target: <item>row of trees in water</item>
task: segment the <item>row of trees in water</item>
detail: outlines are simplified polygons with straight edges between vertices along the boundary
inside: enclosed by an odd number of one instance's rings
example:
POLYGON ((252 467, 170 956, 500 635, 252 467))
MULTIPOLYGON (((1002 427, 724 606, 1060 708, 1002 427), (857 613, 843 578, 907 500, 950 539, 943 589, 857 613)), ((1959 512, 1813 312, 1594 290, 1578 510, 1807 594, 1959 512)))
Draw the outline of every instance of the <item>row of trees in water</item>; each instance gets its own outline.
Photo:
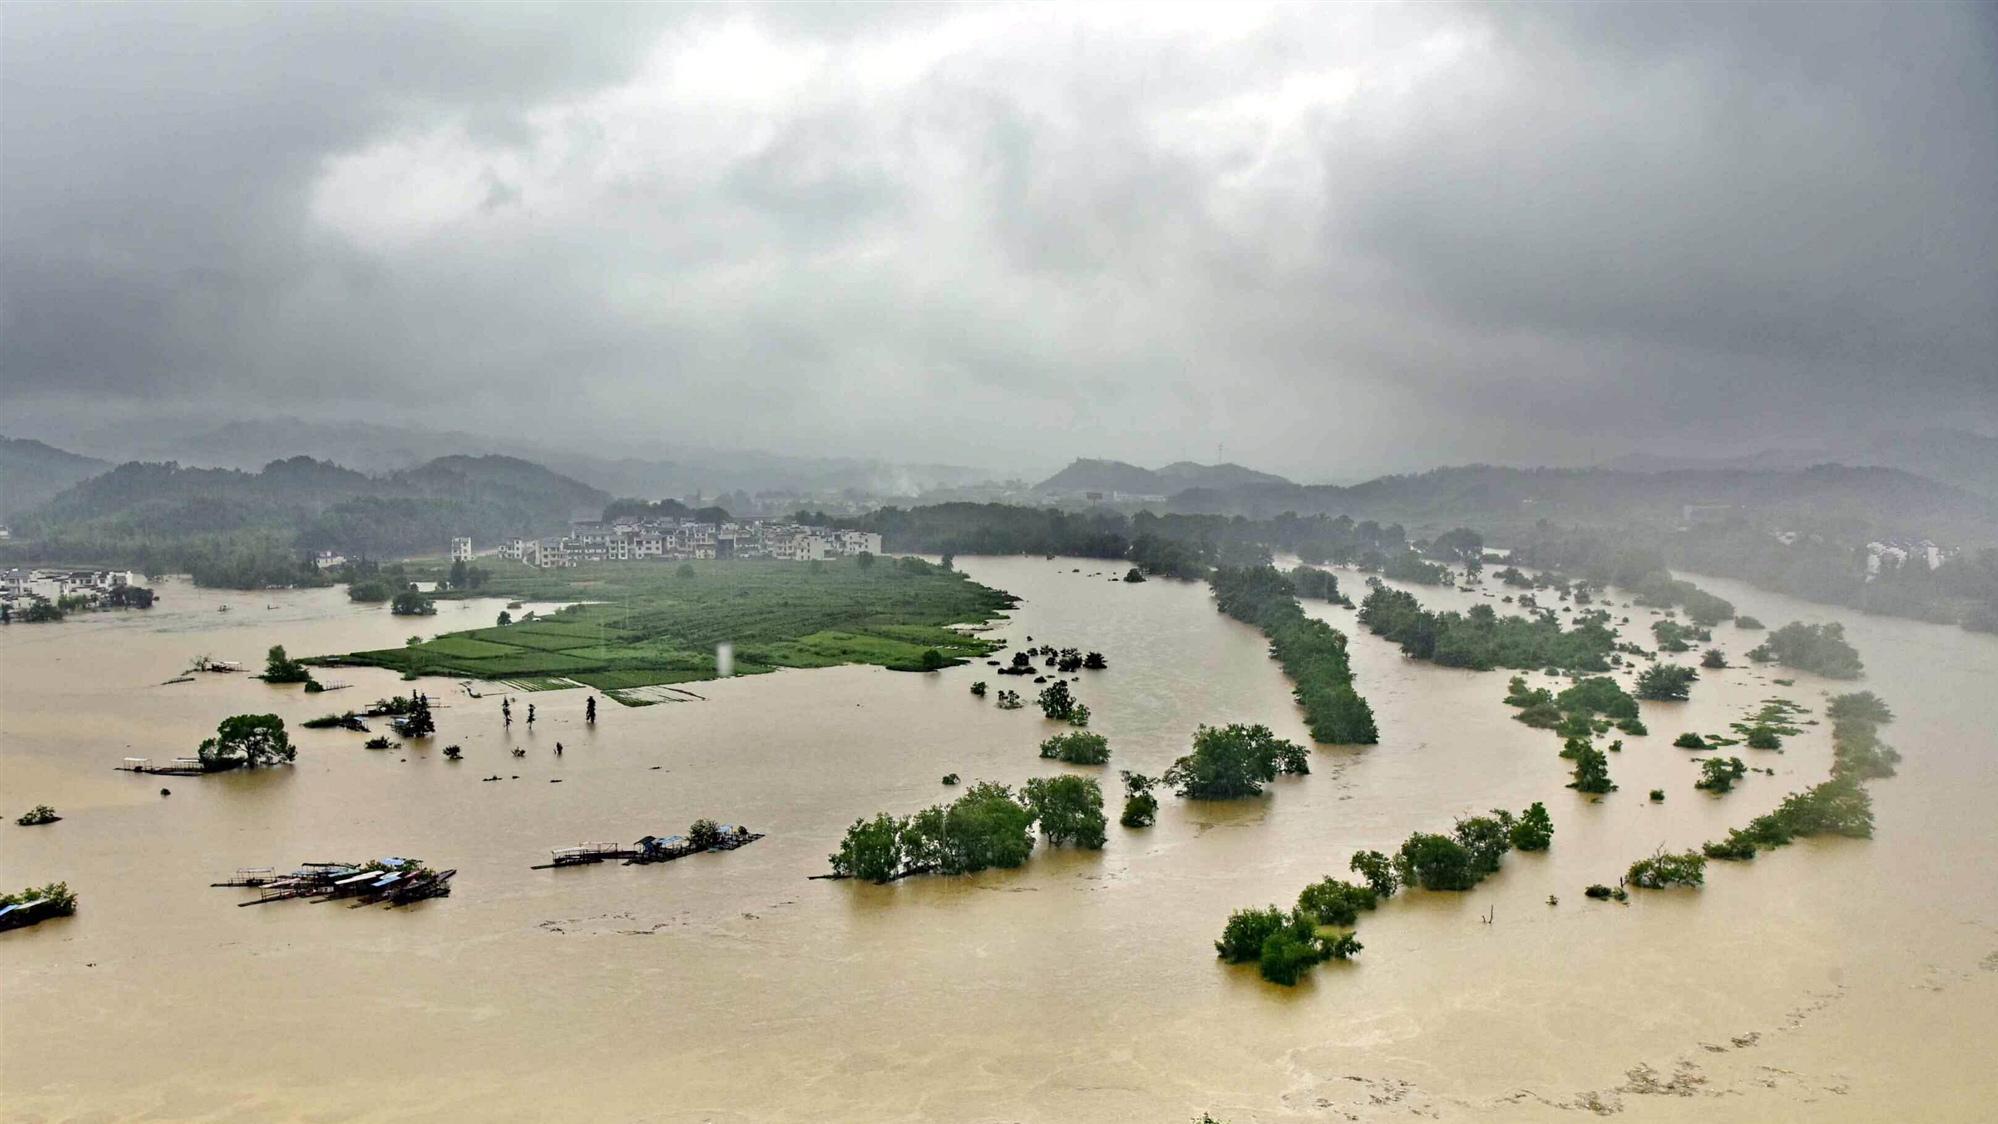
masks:
POLYGON ((1573 671, 1607 671, 1610 657, 1617 645, 1608 614, 1599 610, 1579 614, 1572 627, 1565 629, 1552 611, 1539 611, 1526 616, 1501 616, 1489 605, 1475 605, 1465 613, 1427 611, 1413 595, 1370 580, 1370 591, 1360 606, 1359 622, 1374 634, 1399 644, 1406 655, 1445 666, 1484 670, 1499 668, 1557 668, 1573 671))
POLYGON ((1701 852, 1708 857, 1726 860, 1750 860, 1761 850, 1783 846, 1800 837, 1831 835, 1853 838, 1871 838, 1873 825, 1870 795, 1865 786, 1868 780, 1893 776, 1901 755, 1879 740, 1879 728, 1893 720, 1891 708, 1873 692, 1865 691, 1834 696, 1825 712, 1832 722, 1834 758, 1830 778, 1811 788, 1788 796, 1774 811, 1751 820, 1747 827, 1731 829, 1726 837, 1705 843, 1701 852))
POLYGON ((1024 865, 1034 849, 1036 824, 1050 844, 1101 849, 1107 836, 1101 789, 1095 780, 1076 775, 1030 779, 1017 795, 1009 785, 977 781, 950 804, 936 805, 902 818, 880 813, 870 820, 857 820, 848 830, 838 850, 828 856, 833 875, 882 883, 920 873, 963 874, 993 868, 1009 869, 1024 865))
POLYGON ((1835 622, 1813 625, 1793 622, 1770 633, 1763 643, 1748 653, 1750 660, 1767 663, 1771 662, 1836 679, 1857 679, 1863 672, 1863 664, 1856 649, 1845 640, 1843 626, 1835 622))
MULTIPOLYGON (((1266 565, 1250 567, 1221 567, 1210 578, 1218 608, 1227 615, 1261 629, 1270 641, 1272 654, 1292 682, 1294 696, 1304 710, 1305 723, 1315 741, 1328 744, 1375 744, 1379 735, 1370 704, 1355 690, 1345 636, 1325 622, 1306 616, 1297 600, 1298 583, 1266 565)), ((1303 578, 1308 588, 1329 600, 1338 598, 1336 578, 1321 571, 1305 571, 1323 576, 1303 578)))
MULTIPOLYGON (((1131 560, 1149 574, 1198 580, 1216 566, 1247 564, 1276 552, 1292 552, 1309 564, 1346 563, 1402 580, 1436 585, 1450 580, 1449 567, 1425 561, 1400 524, 1288 513, 1264 520, 1225 515, 1140 512, 1129 516, 1103 509, 1080 512, 1002 504, 957 502, 910 508, 886 507, 858 518, 833 518, 822 512, 799 511, 795 518, 802 523, 841 526, 881 533, 889 550, 958 554, 1043 554, 1131 560)), ((1430 555, 1443 561, 1470 561, 1482 553, 1482 538, 1461 528, 1429 542, 1430 555)))
POLYGON ((1439 892, 1467 891, 1500 869, 1503 857, 1509 850, 1542 851, 1550 847, 1555 829, 1544 805, 1537 802, 1518 815, 1496 808, 1489 815, 1459 819, 1449 834, 1415 832, 1391 856, 1378 851, 1358 851, 1349 860, 1349 871, 1359 876, 1359 883, 1329 876, 1304 888, 1289 911, 1274 905, 1234 911, 1215 945, 1218 957, 1229 963, 1256 963, 1263 978, 1286 986, 1295 984, 1313 965, 1332 959, 1346 960, 1364 949, 1352 930, 1361 915, 1406 887, 1439 892))
MULTIPOLYGON (((1900 562, 1872 557, 1865 544, 1872 535, 1847 525, 1827 527, 1824 534, 1799 534, 1786 542, 1743 520, 1691 527, 1669 533, 1603 532, 1558 528, 1544 521, 1515 546, 1513 557, 1527 563, 1610 580, 1613 573, 1625 576, 1615 584, 1635 589, 1649 571, 1662 574, 1668 563, 1690 570, 1727 576, 1808 600, 1849 606, 1872 613, 1954 624, 1977 631, 1998 631, 1998 548, 1969 553, 1932 569, 1921 558, 1900 562)), ((1693 619, 1716 624, 1712 609, 1704 604, 1693 619)))

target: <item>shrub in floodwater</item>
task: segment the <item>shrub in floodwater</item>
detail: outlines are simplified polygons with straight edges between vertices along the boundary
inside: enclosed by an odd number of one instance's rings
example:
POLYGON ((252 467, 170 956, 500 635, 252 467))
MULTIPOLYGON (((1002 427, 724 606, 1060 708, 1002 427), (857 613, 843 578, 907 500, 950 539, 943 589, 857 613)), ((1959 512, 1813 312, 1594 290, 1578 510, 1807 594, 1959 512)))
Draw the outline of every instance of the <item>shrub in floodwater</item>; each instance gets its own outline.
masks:
POLYGON ((1735 782, 1743 777, 1746 771, 1745 764, 1738 758, 1707 758, 1701 763, 1702 778, 1695 782, 1694 788, 1720 794, 1731 792, 1735 782))
POLYGON ((1745 743, 1750 749, 1773 750, 1781 747, 1781 738, 1775 730, 1765 725, 1757 725, 1749 730, 1746 736, 1745 743))
POLYGON ((1126 828, 1138 828, 1152 826, 1156 818, 1158 801, 1151 791, 1159 780, 1140 773, 1125 771, 1121 773, 1126 799, 1119 823, 1126 828))
POLYGON ((1406 840, 1395 857, 1396 874, 1402 886, 1415 885, 1431 891, 1460 891, 1472 889, 1481 878, 1471 852, 1453 837, 1431 833, 1414 833, 1406 840))
POLYGON ((1072 720, 1076 703, 1066 682, 1058 681, 1043 689, 1036 699, 1046 718, 1064 721, 1072 720))
POLYGON ((1567 787, 1589 794, 1603 794, 1613 791, 1617 787, 1609 778, 1607 757, 1603 752, 1592 747, 1585 746, 1579 748, 1574 757, 1573 779, 1567 787))
POLYGON ((1079 730, 1051 735, 1040 744, 1039 757, 1081 765, 1107 765, 1110 755, 1107 739, 1102 735, 1079 730))
POLYGON ((1554 831, 1550 816, 1543 803, 1535 801, 1510 828, 1510 844, 1518 850, 1533 852, 1546 850, 1550 846, 1554 831))
POLYGON ((1625 876, 1628 884, 1645 889, 1661 889, 1676 886, 1698 887, 1703 885, 1706 856, 1699 852, 1689 850, 1677 853, 1660 853, 1633 863, 1625 876))
POLYGON ((1302 775, 1310 773, 1305 748, 1275 736, 1266 726, 1233 724, 1223 727, 1200 726, 1194 737, 1192 754, 1181 757, 1165 772, 1163 780, 1182 797, 1193 799, 1228 799, 1260 795, 1263 786, 1280 774, 1302 775))
POLYGON ((1657 701, 1685 701, 1689 696, 1691 684, 1699 677, 1694 669, 1674 664, 1653 664, 1640 673, 1636 681, 1636 698, 1657 701))
POLYGON ((1708 748, 1706 742, 1698 733, 1689 731, 1681 734, 1672 743, 1674 747, 1693 750, 1703 750, 1708 748))
POLYGON ((1360 875, 1379 898, 1391 898, 1400 887, 1400 880, 1393 860, 1379 851, 1370 850, 1354 852, 1349 863, 1349 870, 1360 875))
POLYGON ((1319 925, 1349 927, 1355 924, 1361 911, 1376 909, 1379 897, 1370 887, 1354 884, 1329 876, 1308 886, 1300 893, 1296 907, 1298 911, 1314 917, 1319 925))
POLYGON ((198 755, 205 769, 212 772, 242 767, 256 767, 292 763, 295 759, 295 750, 290 744, 283 720, 272 714, 245 714, 227 718, 219 724, 216 736, 204 740, 198 748, 198 755))
POLYGON ((1106 819, 1102 810, 1104 798, 1095 779, 1071 775, 1030 779, 1023 788, 1023 801, 1038 822, 1043 834, 1051 845, 1066 845, 1100 851, 1106 840, 1106 819))

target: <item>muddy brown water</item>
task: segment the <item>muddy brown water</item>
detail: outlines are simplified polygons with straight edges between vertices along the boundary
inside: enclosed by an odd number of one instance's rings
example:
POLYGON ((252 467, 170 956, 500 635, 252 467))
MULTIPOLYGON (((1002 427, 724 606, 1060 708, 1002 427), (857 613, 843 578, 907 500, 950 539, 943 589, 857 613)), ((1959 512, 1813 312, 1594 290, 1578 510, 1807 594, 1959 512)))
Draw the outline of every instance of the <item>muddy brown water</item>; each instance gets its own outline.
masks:
MULTIPOLYGON (((1749 668, 1703 675, 1689 704, 1643 704, 1651 732, 1611 759, 1619 791, 1597 803, 1568 791, 1555 737, 1519 725, 1501 703, 1506 677, 1416 665, 1357 628, 1348 609, 1309 606, 1353 636, 1354 665, 1384 734, 1377 747, 1317 750, 1312 776, 1281 781, 1265 799, 1202 807, 1167 797, 1155 829, 1118 829, 1096 855, 1039 850, 1024 870, 875 886, 809 881, 854 817, 947 799, 942 773, 1014 783, 1060 769, 1034 752, 1050 723, 970 697, 969 682, 1020 685, 982 666, 923 676, 847 667, 692 685, 707 701, 629 709, 606 703, 594 730, 583 725, 584 691, 516 696, 516 724, 503 730, 497 693, 474 701, 448 680, 423 684, 447 705, 431 747, 373 753, 356 733, 296 730, 297 767, 210 778, 137 777, 111 771, 122 757, 185 754, 228 713, 269 709, 293 722, 408 688, 391 673, 358 668, 321 674, 351 689, 312 697, 231 675, 162 684, 202 653, 256 665, 272 642, 301 654, 374 646, 490 620, 502 603, 476 602, 413 625, 330 590, 243 596, 168 583, 157 609, 0 631, 0 883, 66 880, 82 898, 78 916, 0 936, 0 1111, 6 1119, 860 1121, 1059 1121, 1523 1119, 1980 1120, 1998 1097, 1998 769, 1989 695, 1998 683, 1998 641, 1936 626, 1856 616, 1704 578, 1701 583, 1766 621, 1842 619, 1900 720, 1887 733, 1908 758, 1898 778, 1875 783, 1877 839, 1803 843, 1740 865, 1712 864, 1704 891, 1635 894, 1628 907, 1588 902, 1580 892, 1657 847, 1696 846, 1826 775, 1829 726, 1811 726, 1779 755, 1733 750, 1771 768, 1719 800, 1694 792, 1692 755, 1668 745, 1680 729, 1718 730, 1772 693, 1818 708, 1830 683, 1749 668), (1538 800, 1552 810, 1557 840, 1467 895, 1405 894, 1361 921, 1362 955, 1286 991, 1215 961, 1210 944, 1233 907, 1287 901, 1349 856, 1471 813, 1538 800), (396 854, 460 870, 453 897, 395 911, 294 903, 236 909, 245 892, 206 887, 238 867, 396 854), (747 850, 658 866, 529 871, 552 847, 678 831, 702 814, 770 833, 747 850), (11 817, 44 801, 67 817, 54 827, 15 828, 11 817)), ((1115 768, 1160 772, 1201 722, 1261 721, 1303 741, 1287 685, 1253 630, 1218 615, 1202 585, 1109 582, 1120 570, 1089 560, 958 558, 972 576, 1025 598, 997 635, 1104 651, 1111 665, 1078 684, 1115 756, 1102 775, 1115 819, 1115 768)), ((1724 624, 1716 639, 1737 658, 1758 639, 1724 624)), ((1428 603, 1469 604, 1479 595, 1417 590, 1428 603)))

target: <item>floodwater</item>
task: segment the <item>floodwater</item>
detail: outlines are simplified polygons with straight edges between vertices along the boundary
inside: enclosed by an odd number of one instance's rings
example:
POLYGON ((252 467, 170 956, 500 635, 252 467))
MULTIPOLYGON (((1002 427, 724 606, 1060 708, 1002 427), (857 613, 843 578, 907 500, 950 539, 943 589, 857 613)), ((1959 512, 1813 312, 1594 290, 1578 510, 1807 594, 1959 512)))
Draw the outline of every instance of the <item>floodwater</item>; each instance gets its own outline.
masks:
MULTIPOLYGON (((1829 725, 1809 727, 1780 754, 1732 751, 1775 769, 1716 799, 1692 790, 1697 766, 1668 742, 1681 729, 1717 730, 1774 692, 1818 709, 1829 683, 1749 669, 1704 674, 1689 704, 1643 704, 1651 731, 1610 761, 1619 790, 1597 804, 1568 790, 1557 738, 1510 720, 1505 677, 1410 664, 1332 605, 1309 608, 1344 628, 1384 736, 1377 747, 1317 750, 1313 776, 1281 780, 1263 800, 1199 806, 1166 797, 1155 829, 1115 827, 1116 767, 1159 773, 1202 722, 1259 721, 1304 740, 1286 684, 1255 631, 1216 614, 1203 585, 1109 582, 1117 568, 1087 560, 958 558, 972 576, 1025 598, 997 635, 1104 651, 1111 665, 1077 687, 1112 744, 1110 843, 1102 853, 1038 852, 1023 870, 877 886, 810 880, 855 817, 947 799, 942 773, 1014 783, 1064 768, 1035 755, 1049 723, 968 695, 983 666, 923 676, 851 667, 692 685, 706 700, 631 710, 607 702, 588 729, 581 690, 517 697, 515 726, 447 680, 423 684, 444 703, 433 747, 367 752, 358 733, 295 730, 297 767, 208 778, 138 777, 111 771, 122 756, 186 754, 229 713, 274 710, 292 723, 409 687, 371 668, 321 673, 351 688, 315 697, 231 675, 163 685, 202 653, 255 665, 272 642, 300 655, 400 643, 413 625, 330 590, 244 596, 168 584, 157 609, 0 630, 0 812, 51 802, 67 818, 48 828, 0 827, 0 883, 66 880, 81 898, 79 915, 0 936, 0 1112, 9 1120, 1185 1121, 1205 1111, 1227 1121, 1574 1119, 1611 1111, 1639 1120, 1980 1120, 1998 1095, 1997 735, 1988 713, 1998 640, 1913 622, 1840 615, 1899 720, 1887 733, 1908 758, 1898 778, 1875 782, 1876 840, 1801 843, 1742 865, 1711 864, 1705 890, 1634 894, 1628 906, 1586 901, 1580 891, 1657 848, 1697 845, 1826 775, 1829 725), (1455 816, 1545 800, 1558 830, 1549 854, 1509 856, 1503 873, 1466 895, 1406 893, 1361 920, 1364 954, 1287 991, 1215 960, 1210 946, 1231 908, 1289 900, 1360 847, 1389 850, 1412 830, 1446 830, 1455 816), (238 867, 396 854, 460 870, 453 897, 395 911, 298 903, 235 909, 247 892, 206 886, 238 867), (552 847, 675 832, 703 814, 770 833, 749 849, 658 866, 529 871, 552 847)), ((1833 619, 1833 610, 1702 578, 1764 622, 1833 619)), ((500 603, 483 601, 413 626, 426 633, 488 621, 500 603)), ((1727 625, 1715 636, 1737 658, 1758 640, 1727 625)), ((1477 595, 1421 590, 1425 602, 1464 604, 1477 595)))

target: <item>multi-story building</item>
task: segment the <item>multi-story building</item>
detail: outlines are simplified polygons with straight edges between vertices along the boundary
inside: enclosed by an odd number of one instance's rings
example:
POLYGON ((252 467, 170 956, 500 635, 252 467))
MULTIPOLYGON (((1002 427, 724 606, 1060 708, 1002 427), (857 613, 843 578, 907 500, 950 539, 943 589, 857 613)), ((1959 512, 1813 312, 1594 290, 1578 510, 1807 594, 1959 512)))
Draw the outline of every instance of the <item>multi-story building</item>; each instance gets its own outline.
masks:
POLYGON ((453 537, 450 543, 449 557, 452 562, 463 561, 469 562, 473 558, 472 540, 468 537, 453 537))

